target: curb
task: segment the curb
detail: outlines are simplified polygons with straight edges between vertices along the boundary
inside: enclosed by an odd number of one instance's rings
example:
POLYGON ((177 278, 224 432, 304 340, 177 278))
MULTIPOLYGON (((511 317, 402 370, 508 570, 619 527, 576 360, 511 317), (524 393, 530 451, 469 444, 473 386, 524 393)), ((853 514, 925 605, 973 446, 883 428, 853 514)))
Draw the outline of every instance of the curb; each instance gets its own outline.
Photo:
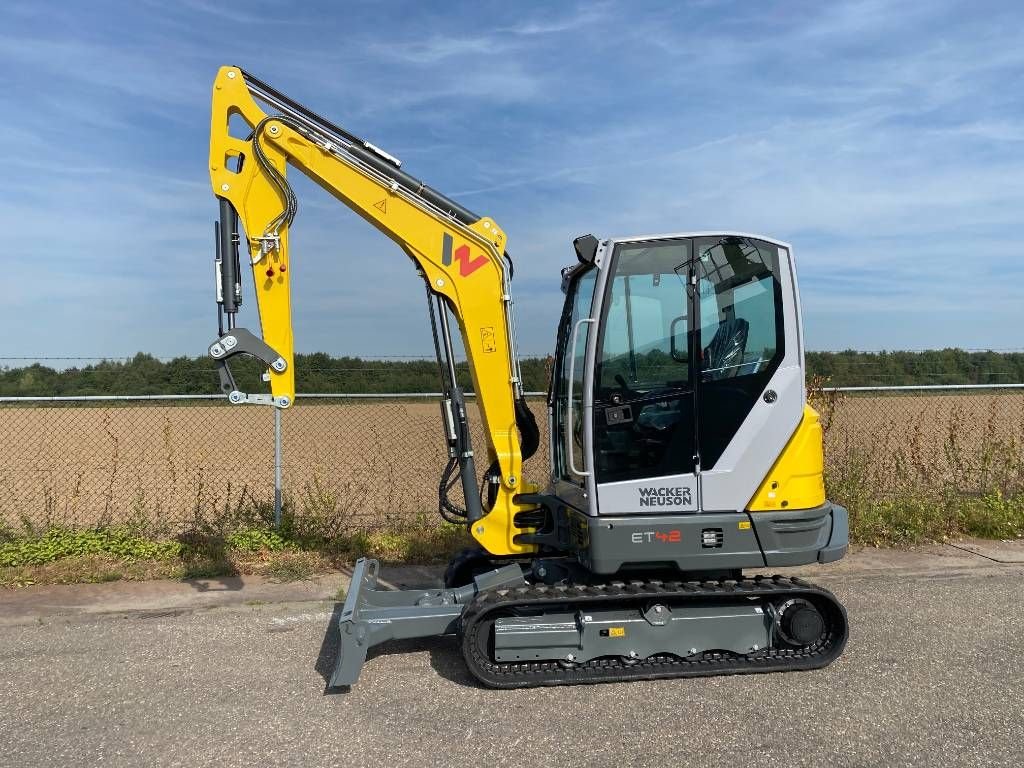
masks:
MULTIPOLYGON (((0 591, 0 626, 34 624, 50 619, 69 619, 141 612, 190 612, 215 609, 251 608, 258 605, 321 602, 336 602, 340 591, 348 586, 351 571, 339 571, 285 584, 259 576, 235 576, 188 580, 35 586, 0 591)), ((1024 541, 1002 542, 972 540, 947 544, 929 545, 912 550, 859 548, 837 563, 784 569, 786 573, 829 584, 831 588, 848 580, 908 578, 967 577, 1007 572, 1024 573, 1024 541)), ((444 566, 393 566, 383 567, 381 583, 391 588, 440 586, 444 566)), ((747 571, 751 575, 775 573, 779 568, 747 571)))

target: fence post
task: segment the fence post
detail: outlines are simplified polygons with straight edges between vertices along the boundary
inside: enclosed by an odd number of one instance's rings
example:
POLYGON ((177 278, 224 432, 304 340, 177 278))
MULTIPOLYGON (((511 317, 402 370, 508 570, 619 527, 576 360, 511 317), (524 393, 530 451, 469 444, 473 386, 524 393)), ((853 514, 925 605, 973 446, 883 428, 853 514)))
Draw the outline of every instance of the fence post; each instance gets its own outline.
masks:
POLYGON ((274 523, 276 529, 280 529, 282 513, 282 422, 281 409, 274 405, 274 486, 275 490, 274 503, 274 523))

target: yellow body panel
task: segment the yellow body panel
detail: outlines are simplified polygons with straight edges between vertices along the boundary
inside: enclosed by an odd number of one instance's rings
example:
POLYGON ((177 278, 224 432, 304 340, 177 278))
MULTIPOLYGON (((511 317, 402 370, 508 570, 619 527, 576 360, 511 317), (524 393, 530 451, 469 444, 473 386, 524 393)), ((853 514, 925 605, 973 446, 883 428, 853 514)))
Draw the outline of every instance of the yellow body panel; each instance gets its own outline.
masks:
POLYGON ((823 435, 818 413, 810 406, 805 405, 803 415, 797 429, 747 506, 750 512, 810 509, 825 504, 823 435))
MULTIPOLYGON (((533 506, 514 503, 513 495, 537 489, 522 480, 522 457, 514 410, 514 374, 507 319, 507 300, 502 259, 506 241, 504 232, 487 216, 468 226, 437 212, 390 180, 332 152, 279 121, 269 121, 259 140, 274 166, 284 175, 287 164, 295 167, 398 244, 424 274, 433 291, 446 297, 459 323, 486 434, 488 459, 500 463, 501 484, 492 510, 472 527, 471 533, 492 555, 531 553, 537 547, 515 544, 514 536, 532 529, 515 528, 513 516, 533 506), (449 265, 442 263, 443 241, 448 236, 455 257, 449 265)), ((272 394, 294 400, 293 343, 289 284, 291 272, 286 229, 279 231, 280 246, 263 255, 258 240, 285 203, 251 156, 251 142, 229 136, 228 118, 237 113, 253 128, 267 116, 252 98, 240 70, 226 66, 219 71, 214 85, 210 156, 211 183, 215 195, 229 199, 237 211, 256 262, 253 267, 264 340, 285 358, 288 368, 282 373, 269 371, 272 394), (239 174, 227 168, 227 158, 240 154, 246 157, 239 174)))

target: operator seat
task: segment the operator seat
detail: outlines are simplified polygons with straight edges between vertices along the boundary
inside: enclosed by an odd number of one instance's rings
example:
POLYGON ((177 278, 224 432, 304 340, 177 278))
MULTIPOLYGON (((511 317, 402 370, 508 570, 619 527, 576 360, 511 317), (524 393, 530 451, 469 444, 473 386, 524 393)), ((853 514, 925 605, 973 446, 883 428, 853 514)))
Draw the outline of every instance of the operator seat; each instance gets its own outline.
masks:
POLYGON ((749 322, 741 318, 736 318, 730 311, 720 324, 708 346, 703 351, 704 369, 711 380, 733 377, 739 373, 744 359, 749 330, 749 322))

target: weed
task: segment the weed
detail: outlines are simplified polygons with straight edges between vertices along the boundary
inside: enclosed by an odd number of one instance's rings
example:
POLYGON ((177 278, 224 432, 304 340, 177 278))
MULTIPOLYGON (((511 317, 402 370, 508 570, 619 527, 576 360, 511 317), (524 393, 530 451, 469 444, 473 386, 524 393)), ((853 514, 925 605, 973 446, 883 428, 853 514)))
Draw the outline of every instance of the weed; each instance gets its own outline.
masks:
POLYGON ((158 560, 173 559, 181 554, 180 543, 172 541, 155 541, 138 537, 125 527, 76 530, 65 528, 52 528, 39 537, 19 539, 0 544, 0 567, 15 567, 25 565, 40 565, 71 556, 91 555, 105 555, 124 560, 158 560))
POLYGON ((1007 539, 1024 538, 1024 493, 1008 498, 998 490, 979 499, 973 499, 962 505, 958 512, 960 527, 967 535, 992 539, 1007 539))
POLYGON ((277 582, 289 582, 307 579, 314 575, 319 569, 320 561, 313 553, 303 552, 278 553, 269 559, 261 570, 264 575, 277 582))
POLYGON ((279 534, 271 530, 263 528, 247 528, 229 534, 226 539, 228 546, 232 549, 243 552, 257 552, 263 550, 275 552, 285 549, 285 541, 279 534))

